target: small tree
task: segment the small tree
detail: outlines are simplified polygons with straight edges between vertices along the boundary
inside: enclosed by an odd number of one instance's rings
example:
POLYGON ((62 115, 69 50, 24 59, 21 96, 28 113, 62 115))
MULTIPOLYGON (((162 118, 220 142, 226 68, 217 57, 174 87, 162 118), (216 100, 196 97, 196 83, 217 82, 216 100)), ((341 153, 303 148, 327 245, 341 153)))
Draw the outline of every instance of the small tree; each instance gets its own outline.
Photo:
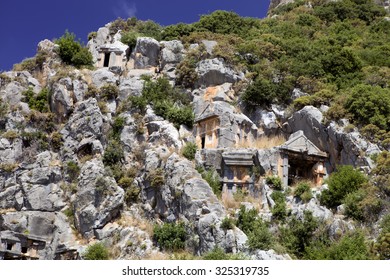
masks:
POLYGON ((189 142, 184 146, 184 147, 182 151, 183 156, 190 160, 194 160, 195 159, 195 155, 197 150, 197 147, 195 143, 189 142))
POLYGON ((95 243, 95 244, 88 246, 88 247, 83 257, 84 257, 85 260, 108 260, 109 258, 109 253, 107 248, 101 243, 95 243))
POLYGON ((175 224, 176 223, 166 223, 160 226, 156 225, 153 232, 154 234, 154 239, 159 246, 164 249, 173 251, 175 250, 184 249, 185 246, 185 242, 187 234, 185 230, 185 226, 183 222, 175 224))

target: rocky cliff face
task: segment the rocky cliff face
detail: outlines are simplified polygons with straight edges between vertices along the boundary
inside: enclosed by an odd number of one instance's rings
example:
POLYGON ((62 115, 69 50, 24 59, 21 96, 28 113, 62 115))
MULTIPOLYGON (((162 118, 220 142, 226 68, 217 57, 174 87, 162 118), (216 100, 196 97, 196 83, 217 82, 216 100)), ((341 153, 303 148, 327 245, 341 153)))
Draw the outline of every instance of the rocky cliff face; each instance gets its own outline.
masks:
MULTIPOLYGON (((140 97, 146 80, 155 81, 164 75, 175 86, 177 66, 189 52, 180 41, 159 42, 150 38, 138 38, 135 48, 123 65, 110 65, 89 70, 68 69, 63 67, 55 51, 58 46, 46 40, 38 45, 47 52, 47 57, 39 73, 9 71, 1 74, 0 91, 1 106, 0 127, 0 235, 4 244, 11 242, 10 236, 22 243, 26 240, 38 240, 43 244, 37 255, 32 256, 21 250, 12 252, 6 248, 0 248, 0 257, 53 259, 76 258, 83 253, 88 243, 100 240, 112 249, 112 258, 148 258, 160 253, 156 243, 152 241, 152 224, 184 221, 187 226, 187 249, 198 255, 208 252, 217 246, 228 252, 245 254, 252 259, 288 259, 289 255, 278 255, 273 251, 249 251, 246 234, 237 227, 222 226, 224 218, 237 215, 237 209, 219 199, 195 167, 214 167, 223 178, 223 153, 250 148, 255 164, 262 168, 263 173, 278 173, 278 147, 266 149, 256 147, 256 139, 278 133, 289 135, 300 130, 318 147, 329 154, 328 169, 332 170, 338 164, 351 164, 357 167, 371 168, 370 155, 379 151, 378 147, 364 140, 358 132, 343 133, 343 124, 332 123, 326 127, 322 122, 322 111, 313 107, 306 107, 287 118, 283 108, 275 106, 245 115, 239 107, 233 105, 237 100, 236 83, 247 83, 245 74, 231 67, 222 59, 212 56, 212 48, 218 43, 210 41, 205 42, 209 55, 197 63, 195 70, 197 75, 194 88, 180 92, 192 100, 196 123, 193 128, 184 125, 178 126, 161 117, 148 105, 143 112, 128 106, 128 97, 140 97), (50 96, 46 111, 38 112, 32 102, 27 101, 24 93, 30 89, 36 97, 44 87, 49 88, 50 96), (218 131, 216 140, 210 140, 210 149, 204 146, 206 140, 201 131, 202 121, 217 117, 219 123, 207 129, 218 131), (191 161, 183 157, 182 149, 188 142, 197 142, 200 148, 206 148, 191 161), (108 89, 114 89, 114 93, 109 93, 108 89)), ((89 42, 89 47, 97 63, 103 49, 119 45, 120 33, 112 37, 105 26, 98 31, 96 37, 89 42)), ((304 209, 312 211, 316 217, 333 223, 333 214, 313 198, 307 206, 290 198, 289 204, 295 216, 303 216, 304 209)), ((272 190, 261 182, 261 189, 252 190, 262 208, 262 217, 271 217, 270 209, 275 203, 271 197, 272 190)), ((270 1, 272 7, 292 1, 270 1)), ((339 220, 335 228, 345 226, 339 220)), ((226 191, 224 200, 228 200, 230 193, 226 191)), ((255 207, 247 202, 245 207, 255 207)), ((191 45, 192 50, 200 45, 191 45)))

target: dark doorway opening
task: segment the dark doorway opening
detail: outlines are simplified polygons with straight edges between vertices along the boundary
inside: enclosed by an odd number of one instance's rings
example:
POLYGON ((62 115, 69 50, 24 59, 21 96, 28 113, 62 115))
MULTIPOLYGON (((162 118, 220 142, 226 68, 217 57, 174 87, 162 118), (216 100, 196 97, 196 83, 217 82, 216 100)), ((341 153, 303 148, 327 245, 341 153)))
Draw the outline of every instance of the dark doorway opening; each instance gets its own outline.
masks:
POLYGON ((7 250, 12 250, 14 244, 12 243, 8 243, 7 246, 7 250))
POLYGON ((298 181, 303 180, 312 180, 313 178, 312 172, 312 168, 315 163, 315 162, 298 157, 297 158, 289 157, 289 161, 288 182, 289 185, 292 185, 298 181))
POLYGON ((203 150, 205 147, 205 136, 204 134, 201 138, 201 144, 203 150))
POLYGON ((104 62, 103 67, 109 67, 110 53, 105 53, 104 58, 104 62))
POLYGON ((22 253, 26 254, 27 252, 27 247, 22 247, 21 250, 22 253))

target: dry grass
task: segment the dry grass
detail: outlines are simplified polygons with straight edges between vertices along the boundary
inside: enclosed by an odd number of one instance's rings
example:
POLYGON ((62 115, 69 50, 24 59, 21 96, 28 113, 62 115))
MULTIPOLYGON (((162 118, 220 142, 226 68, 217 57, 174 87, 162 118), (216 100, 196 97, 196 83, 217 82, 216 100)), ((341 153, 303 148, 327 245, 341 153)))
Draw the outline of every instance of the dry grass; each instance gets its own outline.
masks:
POLYGON ((280 135, 279 135, 268 137, 264 136, 260 137, 255 140, 251 142, 246 141, 244 142, 240 142, 237 144, 237 148, 247 148, 266 149, 273 148, 273 147, 281 145, 286 142, 286 140, 284 136, 280 135))
POLYGON ((227 209, 238 209, 241 207, 241 203, 243 202, 247 202, 252 204, 257 210, 260 210, 262 207, 260 203, 260 199, 259 198, 255 198, 252 196, 246 193, 240 192, 242 191, 237 191, 235 194, 225 193, 222 194, 222 202, 226 210, 227 209))
POLYGON ((235 199, 232 194, 223 192, 225 193, 222 194, 222 202, 225 208, 228 209, 236 209, 240 208, 241 202, 235 200, 235 199))
POLYGON ((3 215, 9 213, 16 212, 16 209, 12 208, 7 208, 9 209, 0 209, 0 215, 3 215))
POLYGON ((152 253, 148 255, 144 258, 142 259, 145 260, 168 260, 171 258, 168 255, 161 252, 152 252, 152 253))
POLYGON ((120 219, 118 220, 117 221, 118 224, 123 227, 134 227, 138 228, 143 231, 147 233, 150 237, 153 236, 153 229, 154 227, 152 223, 146 220, 142 219, 134 218, 136 217, 122 215, 120 219))

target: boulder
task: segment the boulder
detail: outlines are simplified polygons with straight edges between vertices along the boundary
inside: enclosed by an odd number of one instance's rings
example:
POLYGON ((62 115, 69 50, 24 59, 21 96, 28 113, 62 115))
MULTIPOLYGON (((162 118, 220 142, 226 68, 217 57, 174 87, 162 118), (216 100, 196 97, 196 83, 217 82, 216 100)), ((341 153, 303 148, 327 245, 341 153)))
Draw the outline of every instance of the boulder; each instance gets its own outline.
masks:
POLYGON ((102 68, 92 72, 92 81, 94 85, 98 88, 99 88, 107 84, 112 84, 116 85, 118 82, 118 77, 113 73, 106 68, 102 68))
POLYGON ((142 80, 140 76, 128 76, 124 78, 121 78, 119 89, 119 100, 121 101, 125 101, 127 100, 129 96, 140 96, 142 93, 143 88, 144 84, 144 80, 142 80))
POLYGON ((11 81, 13 82, 8 83, 3 91, 0 92, 0 98, 2 95, 3 100, 9 104, 10 106, 14 106, 18 105, 21 100, 23 96, 22 93, 27 90, 26 89, 26 88, 22 86, 19 82, 15 81, 11 81))
POLYGON ((183 146, 180 140, 180 136, 178 131, 173 125, 173 124, 165 120, 161 121, 156 121, 148 122, 146 125, 148 132, 149 136, 148 141, 150 143, 158 143, 162 141, 163 143, 169 147, 171 146, 179 149, 183 146))
POLYGON ((73 107, 73 100, 72 96, 73 90, 73 86, 72 82, 70 78, 64 78, 53 84, 52 90, 52 94, 50 100, 50 105, 51 111, 55 114, 58 121, 62 122, 67 119, 67 118, 72 111, 73 107))
POLYGON ((234 83, 244 78, 244 73, 235 73, 230 67, 226 66, 224 60, 221 58, 215 58, 213 59, 208 59, 200 61, 197 65, 196 70, 198 74, 198 79, 196 83, 196 87, 204 86, 206 87, 220 85, 226 83, 234 83))
POLYGON ((65 126, 61 131, 64 140, 63 149, 65 159, 74 159, 73 156, 78 150, 80 147, 80 142, 84 139, 89 139, 89 141, 99 140, 100 142, 104 141, 103 125, 105 121, 101 113, 96 100, 97 99, 91 98, 90 99, 80 102, 71 116, 69 120, 65 126))
POLYGON ((254 251, 251 255, 251 259, 254 260, 291 260, 291 258, 288 254, 280 255, 278 254, 273 250, 272 249, 267 251, 263 250, 258 250, 254 251))
POLYGON ((152 38, 144 37, 138 37, 137 40, 136 46, 133 53, 134 61, 134 68, 138 69, 142 69, 159 66, 158 65, 160 46, 159 42, 152 38))
POLYGON ((171 41, 164 41, 160 42, 160 45, 164 47, 162 48, 161 53, 161 69, 164 69, 167 65, 171 66, 175 66, 177 64, 181 61, 183 57, 184 47, 181 41, 175 40, 171 41))
POLYGON ((90 238, 94 235, 94 230, 102 228, 109 222, 118 215, 124 200, 124 191, 118 186, 113 178, 104 173, 104 166, 102 162, 96 159, 94 159, 85 163, 81 170, 77 187, 77 191, 73 202, 75 217, 75 224, 80 233, 85 237, 90 238))

